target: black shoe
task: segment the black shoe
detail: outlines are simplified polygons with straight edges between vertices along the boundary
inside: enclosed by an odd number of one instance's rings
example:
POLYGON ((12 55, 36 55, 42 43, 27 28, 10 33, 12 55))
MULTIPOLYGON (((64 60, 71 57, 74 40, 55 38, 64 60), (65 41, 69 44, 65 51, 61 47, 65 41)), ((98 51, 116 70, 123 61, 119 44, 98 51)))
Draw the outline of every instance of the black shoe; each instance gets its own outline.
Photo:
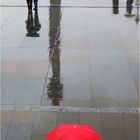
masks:
POLYGON ((33 10, 38 11, 38 8, 36 7, 34 7, 33 10))

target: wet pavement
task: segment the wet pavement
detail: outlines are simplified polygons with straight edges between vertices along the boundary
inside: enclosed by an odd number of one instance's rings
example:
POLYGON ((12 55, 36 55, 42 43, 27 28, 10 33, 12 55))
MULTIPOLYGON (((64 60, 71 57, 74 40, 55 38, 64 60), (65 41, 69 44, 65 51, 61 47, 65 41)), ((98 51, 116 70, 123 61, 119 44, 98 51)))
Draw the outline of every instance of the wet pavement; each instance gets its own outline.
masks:
POLYGON ((105 2, 102 0, 95 1, 91 0, 60 0, 48 2, 44 0, 39 2, 38 12, 28 12, 25 1, 9 1, 6 0, 1 3, 2 16, 1 21, 1 37, 2 43, 1 52, 1 81, 2 93, 1 97, 2 111, 1 119, 2 127, 2 140, 23 140, 44 140, 44 135, 54 129, 60 124, 67 123, 74 123, 92 125, 100 134, 106 140, 138 140, 138 110, 139 104, 138 100, 139 88, 139 36, 138 9, 134 3, 132 9, 125 8, 125 1, 118 2, 120 7, 112 6, 112 1, 108 0, 105 2), (130 12, 131 16, 126 14, 126 10, 130 12))
POLYGON ((46 134, 50 132, 55 129, 55 128, 61 124, 74 124, 89 125, 93 127, 103 138, 105 140, 139 140, 139 136, 138 138, 139 133, 138 114, 132 113, 111 113, 91 112, 87 113, 81 112, 82 113, 76 112, 59 112, 37 111, 33 111, 5 110, 1 112, 2 114, 1 122, 2 130, 1 132, 2 136, 2 140, 45 140, 45 138, 46 134))

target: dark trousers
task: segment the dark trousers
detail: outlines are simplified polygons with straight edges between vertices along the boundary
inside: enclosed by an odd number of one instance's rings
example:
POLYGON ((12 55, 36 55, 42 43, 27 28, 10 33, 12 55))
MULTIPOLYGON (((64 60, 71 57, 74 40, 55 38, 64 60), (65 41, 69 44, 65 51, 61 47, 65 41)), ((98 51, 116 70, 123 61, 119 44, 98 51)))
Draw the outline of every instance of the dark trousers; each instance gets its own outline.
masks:
MULTIPOLYGON (((28 9, 32 9, 32 0, 26 0, 27 2, 28 9)), ((34 0, 35 9, 36 8, 38 7, 38 0, 34 0)))
POLYGON ((32 9, 32 0, 26 0, 27 2, 28 9, 32 9))
POLYGON ((38 0, 34 0, 34 3, 35 7, 38 6, 38 0))
POLYGON ((129 12, 130 16, 133 8, 132 3, 133 5, 134 0, 127 0, 126 5, 126 9, 128 14, 129 12))
POLYGON ((132 5, 134 1, 135 0, 127 0, 126 4, 128 5, 132 5))

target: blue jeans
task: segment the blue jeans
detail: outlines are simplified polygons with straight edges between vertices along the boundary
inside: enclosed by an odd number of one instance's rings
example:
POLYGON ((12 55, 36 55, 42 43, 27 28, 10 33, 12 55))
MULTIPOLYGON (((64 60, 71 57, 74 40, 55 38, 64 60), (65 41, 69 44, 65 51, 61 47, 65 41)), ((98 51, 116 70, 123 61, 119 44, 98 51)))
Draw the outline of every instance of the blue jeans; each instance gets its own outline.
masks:
POLYGON ((35 9, 37 12, 38 6, 38 0, 34 0, 35 9))

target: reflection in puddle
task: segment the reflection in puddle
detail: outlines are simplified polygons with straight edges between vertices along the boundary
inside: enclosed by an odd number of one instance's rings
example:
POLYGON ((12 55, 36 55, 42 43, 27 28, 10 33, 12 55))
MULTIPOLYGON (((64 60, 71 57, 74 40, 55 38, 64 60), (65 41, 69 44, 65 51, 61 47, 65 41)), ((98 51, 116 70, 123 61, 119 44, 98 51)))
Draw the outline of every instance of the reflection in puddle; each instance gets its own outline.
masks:
POLYGON ((52 105, 57 106, 59 106, 60 102, 60 101, 63 97, 63 84, 61 83, 60 74, 60 47, 59 49, 60 43, 60 30, 61 12, 61 8, 60 6, 54 7, 51 6, 57 5, 61 5, 61 0, 56 0, 58 1, 51 0, 50 2, 51 4, 49 10, 50 15, 49 19, 50 23, 49 32, 49 36, 50 40, 49 41, 50 45, 49 50, 50 48, 49 53, 50 64, 51 66, 52 76, 49 80, 49 83, 46 82, 45 84, 45 88, 43 88, 47 90, 44 90, 46 93, 43 92, 45 96, 47 94, 49 99, 53 100, 52 101, 52 105))
POLYGON ((119 0, 114 0, 112 1, 113 3, 113 7, 112 5, 113 10, 113 14, 119 14, 119 0))
MULTIPOLYGON (((136 0, 136 3, 134 3, 134 0, 126 0, 126 12, 125 16, 129 18, 134 17, 135 17, 135 20, 137 24, 139 21, 139 0, 136 0), (137 11, 136 9, 136 14, 132 14, 133 8, 133 4, 136 5, 137 11)), ((112 6, 113 4, 112 9, 113 14, 119 14, 119 0, 112 0, 112 6)))
POLYGON ((132 7, 133 1, 134 0, 127 0, 126 5, 126 12, 125 16, 132 17, 136 15, 132 14, 133 6, 132 7))
POLYGON ((136 2, 137 10, 136 17, 135 20, 137 24, 139 21, 139 7, 140 1, 138 0, 136 2))
MULTIPOLYGON (((45 51, 49 41, 49 52, 50 62, 49 73, 52 73, 46 79, 46 81, 41 104, 49 105, 51 104, 55 105, 78 106, 98 106, 96 107, 105 106, 126 106, 133 107, 137 105, 137 95, 135 87, 136 85, 138 91, 138 84, 137 79, 138 75, 137 68, 138 63, 137 56, 138 37, 137 28, 130 20, 126 20, 124 8, 118 9, 121 4, 119 0, 113 1, 116 13, 123 14, 116 17, 111 15, 109 8, 70 8, 64 7, 63 19, 60 23, 61 17, 61 8, 57 5, 61 5, 61 1, 51 0, 51 6, 47 12, 45 8, 40 8, 40 10, 42 19, 41 26, 39 20, 38 13, 33 11, 28 13, 27 26, 27 36, 34 37, 39 36, 39 30, 45 28, 42 31, 41 38, 24 38, 24 31, 21 27, 26 23, 22 21, 21 25, 16 21, 11 18, 6 22, 3 37, 8 39, 4 39, 3 58, 3 69, 4 73, 3 76, 5 81, 3 81, 3 103, 12 104, 24 103, 25 104, 39 104, 44 78, 45 71, 48 72, 48 55, 45 51), (63 56, 60 54, 60 46, 63 40, 63 47, 64 45, 63 56), (63 25, 63 37, 62 34, 62 27, 60 31, 60 24, 63 25), (45 96, 51 100, 43 100, 45 96), (14 25, 19 25, 20 29, 14 25), (48 16, 49 12, 49 21, 47 20, 48 16), (117 17, 117 22, 113 23, 116 19, 117 17), (63 64, 63 70, 62 67, 62 62, 63 64)), ((18 11, 17 16, 25 21, 20 13, 24 13, 23 9, 17 8, 18 11)), ((133 10, 137 10, 134 7, 133 10)), ((131 19, 133 21, 135 17, 131 19)))
MULTIPOLYGON (((49 14, 49 56, 50 62, 49 73, 51 73, 51 77, 46 77, 43 92, 43 96, 41 101, 41 105, 49 105, 58 106, 63 104, 64 105, 73 105, 77 106, 85 104, 88 106, 92 105, 99 106, 105 105, 106 106, 117 106, 125 104, 125 101, 124 103, 122 102, 121 104, 120 98, 115 97, 112 92, 108 93, 108 91, 103 91, 103 93, 101 93, 102 91, 99 85, 102 87, 106 86, 105 87, 105 89, 114 91, 112 90, 112 85, 110 90, 110 84, 103 84, 102 86, 102 81, 97 82, 96 92, 97 94, 93 96, 90 95, 88 91, 88 86, 84 86, 86 87, 84 93, 81 88, 85 87, 78 81, 74 82, 76 83, 75 85, 65 81, 65 85, 63 84, 60 72, 61 71, 60 52, 60 46, 61 42, 60 38, 61 10, 61 1, 59 0, 56 1, 52 0, 50 1, 49 14), (69 84, 71 89, 75 87, 74 92, 66 89, 67 84, 69 84), (97 87, 99 87, 98 91, 97 87), (66 94, 63 93, 65 92, 66 94), (107 93, 106 95, 104 94, 107 93), (83 101, 85 102, 80 102, 83 101)), ((115 14, 119 14, 119 0, 113 0, 113 13, 115 14)), ((102 77, 107 74, 105 69, 104 73, 100 71, 100 75, 102 75, 102 77)), ((119 89, 121 87, 123 91, 124 90, 119 83, 118 82, 118 87, 115 85, 115 88, 119 89)), ((109 65, 114 69, 118 64, 116 63, 112 64, 114 65, 109 65)), ((116 54, 119 59, 119 52, 115 51, 116 54)), ((118 70, 115 72, 120 74, 122 70, 118 70)), ((102 30, 98 32, 103 35, 104 31, 102 30)), ((107 31, 109 34, 109 38, 111 34, 108 29, 107 31)), ((132 86, 130 82, 126 82, 131 85, 134 90, 133 85, 132 83, 132 86)), ((105 57, 107 60, 106 56, 110 55, 108 53, 105 57)), ((98 79, 98 71, 96 74, 98 79)), ((111 75, 115 75, 114 71, 111 75)), ((123 60, 121 63, 120 62, 118 63, 123 64, 123 60)), ((90 92, 93 94, 94 90, 90 92)), ((128 72, 128 76, 125 77, 129 77, 129 73, 128 72)), ((127 73, 127 69, 124 68, 126 71, 127 73)), ((104 55, 100 55, 102 56, 101 59, 104 55)), ((114 79, 116 79, 115 76, 114 79)), ((116 84, 116 80, 115 83, 116 84)))
POLYGON ((132 4, 134 3, 134 0, 127 0, 126 5, 126 12, 125 16, 130 18, 135 16, 135 20, 137 24, 139 21, 139 0, 136 0, 136 3, 135 4, 137 8, 137 10, 136 14, 132 14, 133 6, 132 4))
POLYGON ((28 18, 26 22, 26 26, 27 32, 26 36, 29 37, 38 37, 41 35, 37 32, 41 29, 41 25, 39 21, 38 11, 35 10, 34 17, 33 19, 33 15, 32 10, 29 10, 28 13, 28 18))

